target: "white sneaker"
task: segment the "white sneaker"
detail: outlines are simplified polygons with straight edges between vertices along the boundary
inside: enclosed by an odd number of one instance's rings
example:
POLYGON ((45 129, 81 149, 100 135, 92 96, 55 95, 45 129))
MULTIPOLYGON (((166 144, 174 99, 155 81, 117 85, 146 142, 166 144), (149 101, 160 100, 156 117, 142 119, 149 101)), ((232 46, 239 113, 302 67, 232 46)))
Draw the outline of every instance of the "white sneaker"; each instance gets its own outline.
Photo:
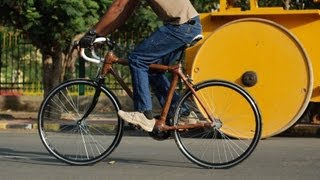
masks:
POLYGON ((155 120, 154 118, 151 120, 147 119, 145 115, 143 113, 139 112, 127 112, 120 110, 119 109, 118 114, 123 120, 124 120, 135 125, 138 125, 146 131, 148 132, 152 132, 153 129, 155 124, 155 120))
POLYGON ((195 124, 200 122, 198 117, 194 111, 193 112, 192 110, 188 116, 184 116, 180 117, 180 119, 178 123, 180 125, 191 124, 195 124))

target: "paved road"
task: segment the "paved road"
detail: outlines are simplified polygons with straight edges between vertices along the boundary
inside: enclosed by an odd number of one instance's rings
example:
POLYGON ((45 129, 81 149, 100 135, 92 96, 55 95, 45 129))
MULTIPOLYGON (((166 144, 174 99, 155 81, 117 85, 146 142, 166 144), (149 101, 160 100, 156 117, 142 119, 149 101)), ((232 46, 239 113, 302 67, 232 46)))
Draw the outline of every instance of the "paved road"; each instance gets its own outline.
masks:
POLYGON ((116 151, 108 158, 104 161, 94 165, 81 167, 67 165, 57 160, 49 155, 41 143, 36 132, 24 131, 0 131, 0 180, 13 179, 30 179, 34 180, 39 179, 43 180, 58 179, 113 179, 121 179, 126 180, 137 179, 142 180, 157 179, 196 179, 200 180, 213 179, 238 179, 253 180, 268 179, 275 180, 279 179, 284 180, 320 180, 320 138, 289 138, 279 137, 271 138, 261 141, 256 150, 248 159, 239 165, 230 169, 222 170, 210 170, 201 168, 188 161, 178 150, 173 140, 170 140, 158 142, 148 137, 139 137, 125 136, 116 151))

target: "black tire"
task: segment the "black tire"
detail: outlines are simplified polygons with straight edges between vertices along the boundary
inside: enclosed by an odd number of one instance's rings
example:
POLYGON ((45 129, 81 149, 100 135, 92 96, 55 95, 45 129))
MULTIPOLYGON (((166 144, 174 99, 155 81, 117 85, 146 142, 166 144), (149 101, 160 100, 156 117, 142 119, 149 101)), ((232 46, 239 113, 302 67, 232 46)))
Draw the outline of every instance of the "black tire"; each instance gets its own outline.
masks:
POLYGON ((63 83, 50 92, 48 96, 44 100, 41 105, 38 116, 38 129, 41 140, 48 151, 58 159, 66 163, 74 165, 87 165, 95 163, 107 157, 117 146, 121 140, 123 132, 123 121, 118 117, 117 113, 120 109, 120 105, 115 95, 110 90, 103 86, 99 87, 93 81, 84 79, 78 79, 69 81, 63 83), (82 118, 84 114, 89 108, 92 103, 93 96, 97 89, 101 92, 98 101, 91 113, 86 118, 82 118), (80 122, 79 120, 84 119, 80 122))
MULTIPOLYGON (((186 130, 178 130, 174 131, 175 141, 178 147, 185 156, 194 163, 202 167, 209 168, 228 168, 238 164, 248 157, 256 147, 261 136, 262 125, 260 112, 257 105, 254 100, 244 89, 237 85, 226 81, 216 80, 211 80, 195 85, 194 88, 198 96, 205 105, 211 115, 217 120, 214 126, 209 128, 205 127, 186 130), (239 104, 245 111, 239 110, 239 104)), ((189 89, 184 95, 178 103, 174 119, 174 124, 184 123, 186 119, 193 117, 188 113, 192 112, 193 116, 201 123, 206 122, 208 116, 195 98, 189 89)))

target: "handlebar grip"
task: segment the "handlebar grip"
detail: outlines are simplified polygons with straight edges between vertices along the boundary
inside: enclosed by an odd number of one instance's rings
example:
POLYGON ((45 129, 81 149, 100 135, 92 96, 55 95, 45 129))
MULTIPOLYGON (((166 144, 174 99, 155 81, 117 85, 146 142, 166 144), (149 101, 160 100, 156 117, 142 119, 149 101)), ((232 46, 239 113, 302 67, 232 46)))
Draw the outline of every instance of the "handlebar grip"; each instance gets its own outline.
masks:
POLYGON ((98 37, 98 39, 97 37, 93 43, 94 45, 94 43, 105 42, 107 41, 107 38, 103 37, 98 37))
MULTIPOLYGON (((80 56, 87 61, 95 63, 99 63, 104 60, 103 59, 103 58, 100 57, 96 55, 95 51, 94 50, 93 48, 91 51, 91 53, 93 57, 89 57, 85 54, 85 50, 86 49, 82 48, 80 50, 80 56)), ((96 38, 94 42, 93 43, 93 44, 98 43, 103 43, 107 41, 108 41, 108 39, 104 37, 98 37, 100 38, 96 38)))
POLYGON ((88 57, 85 53, 85 49, 83 48, 81 48, 80 51, 80 56, 87 61, 95 63, 100 63, 101 62, 101 58, 97 59, 96 58, 92 58, 88 57))

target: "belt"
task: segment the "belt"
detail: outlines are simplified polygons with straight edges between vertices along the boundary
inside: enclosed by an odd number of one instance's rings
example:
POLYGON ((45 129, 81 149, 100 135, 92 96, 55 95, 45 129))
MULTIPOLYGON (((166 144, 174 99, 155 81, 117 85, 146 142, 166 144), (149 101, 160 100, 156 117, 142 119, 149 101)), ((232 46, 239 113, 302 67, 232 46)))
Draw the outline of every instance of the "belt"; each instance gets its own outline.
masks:
MULTIPOLYGON (((196 19, 195 21, 192 17, 192 19, 190 19, 186 22, 183 24, 187 24, 194 25, 196 24, 196 19)), ((167 23, 163 23, 165 24, 169 24, 174 26, 178 26, 182 24, 175 24, 167 23)))
POLYGON ((192 25, 193 25, 197 22, 195 20, 191 19, 189 20, 185 23, 192 25))
POLYGON ((199 16, 195 16, 197 17, 194 17, 190 19, 186 22, 186 24, 195 25, 197 21, 199 18, 199 16))

